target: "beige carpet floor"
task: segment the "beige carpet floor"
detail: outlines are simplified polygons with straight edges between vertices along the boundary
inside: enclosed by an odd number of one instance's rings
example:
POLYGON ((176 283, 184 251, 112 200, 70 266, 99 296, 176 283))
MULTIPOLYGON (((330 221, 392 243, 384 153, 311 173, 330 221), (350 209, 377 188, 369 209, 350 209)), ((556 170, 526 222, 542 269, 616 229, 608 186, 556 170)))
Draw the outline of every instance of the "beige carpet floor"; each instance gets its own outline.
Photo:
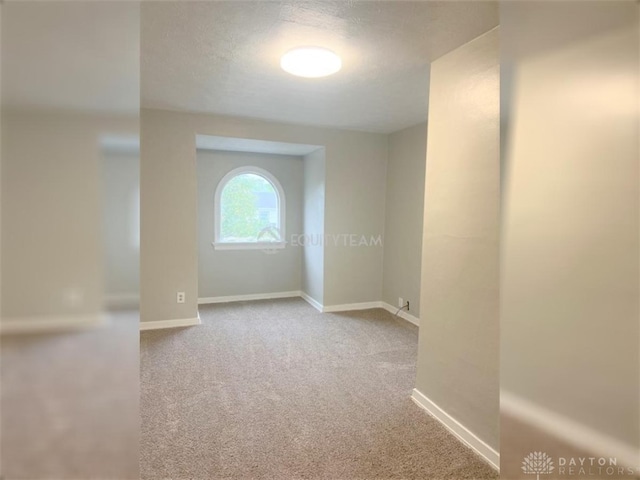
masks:
POLYGON ((139 356, 138 345, 139 313, 134 311, 125 311, 108 315, 104 325, 76 330, 66 330, 55 333, 4 335, 0 336, 0 479, 77 480, 133 480, 139 478, 139 356))
POLYGON ((400 479, 481 479, 498 478, 494 471, 409 399, 415 378, 418 332, 417 328, 381 309, 321 315, 300 298, 200 306, 202 326, 142 332, 141 337, 141 474, 143 479, 400 479))

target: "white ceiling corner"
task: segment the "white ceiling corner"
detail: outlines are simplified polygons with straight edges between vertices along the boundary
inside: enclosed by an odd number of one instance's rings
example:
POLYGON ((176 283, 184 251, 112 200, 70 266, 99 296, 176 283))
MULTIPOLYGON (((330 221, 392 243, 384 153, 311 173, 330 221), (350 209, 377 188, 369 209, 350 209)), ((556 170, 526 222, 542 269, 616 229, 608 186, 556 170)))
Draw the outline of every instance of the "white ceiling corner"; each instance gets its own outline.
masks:
POLYGON ((294 156, 304 156, 317 150, 322 147, 318 145, 313 145, 270 141, 254 139, 204 135, 196 135, 196 148, 202 150, 225 151, 253 153, 268 154, 274 154, 294 156))

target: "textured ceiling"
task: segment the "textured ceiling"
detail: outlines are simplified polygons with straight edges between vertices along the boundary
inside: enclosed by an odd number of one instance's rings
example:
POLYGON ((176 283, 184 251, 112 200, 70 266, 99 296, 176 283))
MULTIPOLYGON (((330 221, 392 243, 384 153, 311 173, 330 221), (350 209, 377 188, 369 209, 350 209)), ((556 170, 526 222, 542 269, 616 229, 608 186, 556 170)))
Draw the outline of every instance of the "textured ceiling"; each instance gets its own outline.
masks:
POLYGON ((211 113, 256 118, 282 122, 335 127, 388 133, 426 120, 427 110, 429 62, 496 26, 498 22, 498 7, 496 2, 372 1, 334 1, 304 1, 150 2, 142 4, 141 59, 141 99, 143 107, 211 113), (317 45, 332 49, 343 58, 343 69, 333 76, 321 79, 307 79, 290 76, 279 68, 279 58, 287 50, 300 45, 317 45))
POLYGON ((139 56, 140 8, 135 2, 56 2, 5 2, 2 6, 1 28, 2 60, 2 106, 17 108, 36 108, 125 113, 139 112, 140 66, 139 56))

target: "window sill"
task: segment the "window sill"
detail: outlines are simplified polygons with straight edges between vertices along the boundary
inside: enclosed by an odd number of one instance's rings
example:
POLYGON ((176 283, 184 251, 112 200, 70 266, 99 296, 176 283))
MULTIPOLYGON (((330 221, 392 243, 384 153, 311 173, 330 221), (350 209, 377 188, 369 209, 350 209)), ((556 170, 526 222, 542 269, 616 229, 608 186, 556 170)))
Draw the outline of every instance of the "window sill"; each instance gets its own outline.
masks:
POLYGON ((213 246, 215 250, 261 250, 284 249, 286 245, 286 242, 239 242, 235 243, 231 242, 226 243, 216 242, 212 242, 212 246, 213 246))

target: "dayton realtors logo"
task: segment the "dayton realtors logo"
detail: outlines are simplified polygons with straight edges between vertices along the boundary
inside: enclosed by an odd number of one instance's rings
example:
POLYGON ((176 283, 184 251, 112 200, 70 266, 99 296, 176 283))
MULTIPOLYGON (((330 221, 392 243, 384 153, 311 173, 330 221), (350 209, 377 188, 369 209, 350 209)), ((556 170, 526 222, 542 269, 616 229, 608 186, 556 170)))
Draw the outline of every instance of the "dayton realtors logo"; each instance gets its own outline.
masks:
MULTIPOLYGON (((630 476, 637 477, 640 473, 640 468, 635 468, 619 466, 617 458, 613 457, 608 458, 600 457, 557 457, 558 466, 556 476, 562 477, 580 476, 581 478, 587 476, 598 478, 604 478, 614 476, 618 477, 630 476)), ((543 452, 532 452, 524 458, 521 469, 526 474, 536 475, 536 480, 540 480, 540 475, 551 474, 556 470, 553 463, 552 457, 543 452)))
POLYGON ((525 474, 533 474, 537 475, 537 480, 540 480, 540 475, 551 474, 554 469, 553 461, 545 452, 530 452, 524 459, 522 469, 525 474))

